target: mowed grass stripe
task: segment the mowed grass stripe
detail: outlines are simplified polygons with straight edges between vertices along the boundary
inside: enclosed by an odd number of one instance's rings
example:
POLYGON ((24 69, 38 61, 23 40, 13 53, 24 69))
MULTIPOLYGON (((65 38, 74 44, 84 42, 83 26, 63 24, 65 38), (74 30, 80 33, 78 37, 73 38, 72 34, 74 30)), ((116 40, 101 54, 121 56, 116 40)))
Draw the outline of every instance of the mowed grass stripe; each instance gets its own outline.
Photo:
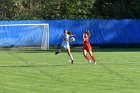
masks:
POLYGON ((35 64, 28 61, 22 57, 18 55, 15 53, 12 54, 12 55, 15 59, 16 57, 18 61, 19 60, 21 62, 22 62, 31 67, 35 70, 38 71, 39 74, 42 74, 46 76, 51 78, 53 81, 57 81, 58 84, 61 84, 59 83, 63 84, 63 82, 61 82, 61 80, 53 75, 54 74, 49 73, 49 71, 48 70, 44 70, 37 67, 32 66, 35 64))
MULTIPOLYGON (((139 62, 139 58, 132 59, 131 57, 140 55, 139 52, 122 52, 124 53, 118 52, 96 52, 94 53, 96 58, 97 58, 97 65, 92 64, 88 64, 86 60, 84 58, 81 52, 72 52, 75 59, 75 64, 71 65, 69 61, 68 63, 69 58, 65 52, 64 52, 59 55, 55 56, 54 52, 32 53, 26 53, 22 52, 10 51, 8 51, 12 53, 9 55, 10 54, 4 55, 8 52, 2 51, 0 56, 2 56, 4 60, 5 58, 3 57, 11 56, 11 54, 16 55, 20 57, 25 60, 28 64, 25 63, 12 57, 6 60, 9 62, 4 64, 6 66, 7 64, 7 67, 0 67, 0 71, 2 75, 0 77, 0 89, 1 91, 5 91, 7 93, 138 93, 140 88, 139 85, 140 85, 139 81, 139 70, 140 70, 138 62, 139 62), (135 63, 128 63, 132 61, 135 63), (120 62, 124 60, 124 62, 120 62), (109 61, 112 60, 114 61, 109 61), (109 62, 111 63, 106 63, 109 62), (12 66, 14 67, 9 67, 12 66), (20 67, 15 67, 18 66, 20 67), (129 69, 132 68, 134 69, 129 69)), ((3 64, 3 63, 1 65, 1 59, 0 62, 0 66, 4 65, 3 64)))

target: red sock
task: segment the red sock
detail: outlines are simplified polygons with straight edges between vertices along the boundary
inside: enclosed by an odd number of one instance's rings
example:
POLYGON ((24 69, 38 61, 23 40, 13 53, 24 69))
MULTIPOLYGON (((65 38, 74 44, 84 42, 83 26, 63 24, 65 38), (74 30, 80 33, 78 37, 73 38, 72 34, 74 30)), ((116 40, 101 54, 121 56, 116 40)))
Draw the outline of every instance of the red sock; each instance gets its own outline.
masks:
POLYGON ((92 58, 95 63, 96 61, 93 55, 90 57, 92 58))
POLYGON ((88 56, 86 55, 83 56, 89 61, 90 60, 88 56))

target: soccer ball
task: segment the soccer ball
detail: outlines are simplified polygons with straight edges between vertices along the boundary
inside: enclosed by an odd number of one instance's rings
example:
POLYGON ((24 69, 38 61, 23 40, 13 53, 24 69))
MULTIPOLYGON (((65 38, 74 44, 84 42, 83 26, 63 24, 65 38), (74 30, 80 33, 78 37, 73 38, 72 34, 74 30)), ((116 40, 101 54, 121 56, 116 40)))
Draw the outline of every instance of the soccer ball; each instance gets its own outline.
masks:
POLYGON ((72 36, 70 39, 71 42, 74 42, 75 40, 74 36, 73 38, 72 36))

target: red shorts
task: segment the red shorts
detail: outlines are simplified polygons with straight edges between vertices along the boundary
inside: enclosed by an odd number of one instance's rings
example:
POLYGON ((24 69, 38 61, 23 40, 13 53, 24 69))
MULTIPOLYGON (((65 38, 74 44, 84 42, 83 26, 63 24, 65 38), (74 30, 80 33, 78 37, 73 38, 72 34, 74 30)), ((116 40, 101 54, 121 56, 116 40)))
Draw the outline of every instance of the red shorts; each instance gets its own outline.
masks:
POLYGON ((86 45, 83 45, 83 50, 86 50, 87 52, 92 51, 92 48, 90 44, 86 45))

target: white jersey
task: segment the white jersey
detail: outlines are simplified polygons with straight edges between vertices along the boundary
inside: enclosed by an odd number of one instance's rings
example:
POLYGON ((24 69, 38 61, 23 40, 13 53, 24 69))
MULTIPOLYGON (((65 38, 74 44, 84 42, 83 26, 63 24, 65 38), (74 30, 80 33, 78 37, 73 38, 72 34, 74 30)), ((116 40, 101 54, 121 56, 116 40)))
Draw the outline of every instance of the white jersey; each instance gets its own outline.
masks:
POLYGON ((62 47, 64 47, 66 50, 69 46, 69 35, 67 34, 63 34, 62 37, 63 38, 62 47), (64 38, 68 39, 67 40, 66 42, 64 38))

